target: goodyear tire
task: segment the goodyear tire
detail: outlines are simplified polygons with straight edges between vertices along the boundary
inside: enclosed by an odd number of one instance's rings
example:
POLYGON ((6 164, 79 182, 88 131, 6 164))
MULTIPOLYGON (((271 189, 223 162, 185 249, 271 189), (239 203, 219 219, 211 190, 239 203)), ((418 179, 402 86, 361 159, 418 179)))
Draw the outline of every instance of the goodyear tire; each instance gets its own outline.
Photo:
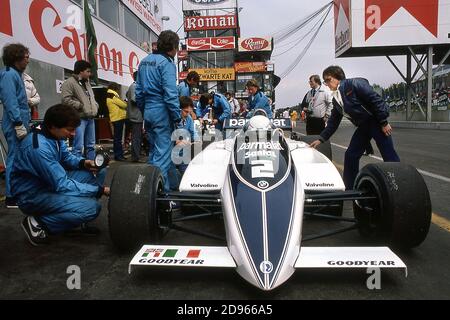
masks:
POLYGON ((109 212, 109 226, 110 236, 115 246, 123 251, 131 251, 146 243, 155 243, 161 238, 161 232, 159 228, 159 219, 156 198, 163 185, 163 179, 158 168, 144 164, 142 165, 123 166, 118 167, 111 184, 111 193, 108 206, 109 212))
MULTIPOLYGON (((330 140, 325 142, 320 144, 316 149, 323 154, 331 161, 332 161, 332 152, 330 140)), ((318 135, 312 135, 302 136, 297 133, 293 133, 292 136, 293 140, 302 141, 309 144, 316 140, 319 140, 320 136, 318 135)))
POLYGON ((369 164, 361 170, 355 182, 355 190, 365 190, 376 196, 376 200, 365 200, 355 201, 353 207, 359 230, 362 236, 371 238, 378 242, 405 249, 415 247, 421 244, 428 234, 431 218, 431 203, 428 190, 422 176, 414 167, 400 163, 383 163, 379 164, 369 164))

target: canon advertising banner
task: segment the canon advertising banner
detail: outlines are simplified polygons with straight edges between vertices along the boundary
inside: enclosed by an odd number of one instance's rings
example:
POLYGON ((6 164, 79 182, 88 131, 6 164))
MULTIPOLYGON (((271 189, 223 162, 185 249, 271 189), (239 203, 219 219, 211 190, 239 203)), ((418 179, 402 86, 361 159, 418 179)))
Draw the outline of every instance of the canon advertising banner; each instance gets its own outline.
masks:
POLYGON ((340 56, 353 48, 368 48, 432 45, 450 44, 450 0, 368 0, 364 1, 350 0, 335 0, 336 46, 336 56, 340 56))
MULTIPOLYGON (((30 48, 31 58, 72 70, 76 60, 86 59, 86 45, 82 9, 67 0, 0 0, 0 48, 9 43, 20 42, 30 48)), ((93 17, 98 43, 98 72, 99 78, 119 83, 123 85, 128 85, 132 83, 132 73, 136 70, 140 61, 148 54, 122 36, 101 23, 93 17)))
POLYGON ((197 10, 201 10, 224 9, 229 9, 236 8, 237 6, 237 1, 235 0, 183 0, 183 11, 197 10))

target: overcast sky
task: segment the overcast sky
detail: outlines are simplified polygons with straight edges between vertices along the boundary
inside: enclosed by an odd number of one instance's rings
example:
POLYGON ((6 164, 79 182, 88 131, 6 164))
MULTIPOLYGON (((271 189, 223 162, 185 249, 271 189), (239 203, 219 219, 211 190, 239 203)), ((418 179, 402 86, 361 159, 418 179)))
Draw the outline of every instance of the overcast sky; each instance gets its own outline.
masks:
MULTIPOLYGON (((384 87, 402 81, 400 77, 385 57, 361 58, 345 58, 335 59, 334 52, 334 36, 333 19, 333 9, 326 20, 330 20, 322 29, 306 55, 294 71, 284 78, 276 89, 276 108, 296 105, 302 100, 309 87, 308 82, 309 76, 313 74, 322 75, 323 69, 332 64, 336 64, 342 66, 348 77, 365 77, 372 83, 377 83, 384 87)), ((289 25, 316 11, 329 2, 329 0, 317 0, 313 1, 297 0, 239 0, 238 5, 243 8, 239 16, 242 37, 263 36, 270 36, 284 27, 289 25)), ((177 30, 182 25, 182 0, 163 0, 164 6, 164 15, 170 16, 170 21, 165 22, 165 29, 177 30)), ((282 74, 303 49, 308 41, 304 41, 294 49, 278 57, 271 58, 275 65, 275 74, 282 74)), ((313 25, 309 25, 286 42, 291 42, 302 35, 305 31, 310 29, 313 25)), ((406 59, 401 57, 395 59, 403 72, 406 59)), ((277 49, 275 45, 273 56, 286 50, 289 46, 277 49)), ((184 36, 183 27, 178 34, 184 36)))

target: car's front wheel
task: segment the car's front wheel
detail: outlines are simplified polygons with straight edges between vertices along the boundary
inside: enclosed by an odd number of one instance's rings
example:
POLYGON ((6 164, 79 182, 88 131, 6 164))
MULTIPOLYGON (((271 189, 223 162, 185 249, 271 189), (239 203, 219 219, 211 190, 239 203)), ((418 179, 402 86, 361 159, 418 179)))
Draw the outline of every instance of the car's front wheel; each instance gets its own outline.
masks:
POLYGON ((414 167, 400 163, 367 164, 359 173, 355 182, 355 190, 366 191, 368 195, 372 195, 376 199, 354 201, 353 207, 359 230, 362 236, 371 238, 385 244, 400 248, 410 248, 420 245, 425 239, 429 230, 431 219, 431 203, 428 189, 422 176, 414 167))
POLYGON ((154 243, 158 241, 162 234, 159 221, 160 210, 156 200, 157 196, 161 191, 163 187, 163 180, 159 168, 144 164, 142 165, 122 166, 118 168, 113 178, 111 186, 111 193, 108 206, 109 212, 109 226, 110 236, 115 246, 123 251, 130 251, 138 248, 143 244, 154 243))

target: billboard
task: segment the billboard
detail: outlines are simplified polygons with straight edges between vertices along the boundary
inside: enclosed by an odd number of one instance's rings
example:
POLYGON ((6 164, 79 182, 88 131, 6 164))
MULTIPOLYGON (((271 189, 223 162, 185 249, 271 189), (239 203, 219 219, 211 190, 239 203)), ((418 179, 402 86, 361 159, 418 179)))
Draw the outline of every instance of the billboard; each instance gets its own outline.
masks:
POLYGON ((245 39, 240 38, 239 41, 239 52, 258 51, 272 51, 272 38, 268 37, 254 37, 250 38, 243 38, 245 39))
POLYGON ((235 49, 235 38, 231 36, 232 37, 221 37, 199 38, 190 38, 186 39, 187 50, 190 51, 218 50, 235 49))
POLYGON ((200 76, 200 81, 234 81, 235 79, 235 70, 232 68, 211 68, 209 69, 190 69, 189 72, 192 71, 196 71, 200 76))
POLYGON ((376 49, 391 47, 420 46, 450 44, 450 0, 368 0, 364 1, 354 0, 335 0, 335 24, 336 56, 350 56, 356 52, 360 54, 369 54, 376 49))
POLYGON ((203 30, 210 30, 233 29, 237 29, 237 19, 236 15, 223 15, 221 16, 193 16, 185 17, 184 27, 186 32, 190 31, 203 30))
POLYGON ((235 0, 183 0, 182 4, 183 6, 183 11, 198 10, 202 10, 223 9, 229 9, 236 8, 237 6, 237 1, 235 0))
POLYGON ((266 70, 266 63, 264 62, 236 62, 235 65, 235 69, 236 73, 248 73, 261 72, 265 72, 266 70))
MULTIPOLYGON (((0 0, 0 48, 6 44, 19 41, 30 49, 31 58, 71 70, 77 60, 86 59, 86 37, 82 21, 82 9, 68 0, 23 0, 19 1, 7 0, 0 0)), ((146 52, 109 27, 99 21, 93 16, 93 20, 98 42, 97 50, 98 74, 99 78, 109 81, 113 81, 127 86, 132 83, 132 74, 136 70, 140 60, 147 56, 146 52)))

